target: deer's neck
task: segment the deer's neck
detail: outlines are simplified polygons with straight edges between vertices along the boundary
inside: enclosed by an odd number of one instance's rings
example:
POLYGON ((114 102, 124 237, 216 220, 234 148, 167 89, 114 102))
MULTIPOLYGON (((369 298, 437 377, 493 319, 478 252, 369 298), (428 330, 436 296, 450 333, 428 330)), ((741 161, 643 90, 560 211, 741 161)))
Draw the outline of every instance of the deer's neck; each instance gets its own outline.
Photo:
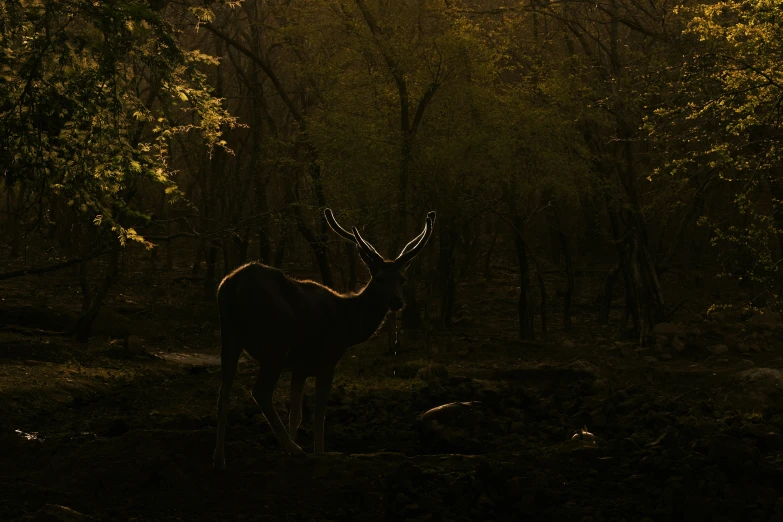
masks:
POLYGON ((382 323, 388 311, 388 301, 381 293, 379 288, 371 281, 362 291, 355 295, 347 298, 349 301, 349 308, 350 312, 345 319, 350 323, 347 329, 351 333, 350 345, 358 344, 367 340, 376 332, 382 323))

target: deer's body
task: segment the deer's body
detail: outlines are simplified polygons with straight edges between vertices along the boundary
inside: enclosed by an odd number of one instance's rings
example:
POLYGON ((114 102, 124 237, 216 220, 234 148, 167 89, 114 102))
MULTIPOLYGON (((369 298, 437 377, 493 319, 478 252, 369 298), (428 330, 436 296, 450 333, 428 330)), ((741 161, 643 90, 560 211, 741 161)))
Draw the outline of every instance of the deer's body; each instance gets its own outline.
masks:
POLYGON ((316 377, 314 417, 314 448, 316 453, 324 452, 324 425, 326 405, 336 366, 348 348, 367 340, 377 331, 388 311, 403 308, 402 289, 406 267, 431 236, 435 213, 428 214, 424 231, 406 246, 395 261, 385 260, 374 248, 363 240, 354 227, 352 235, 341 227, 327 208, 325 215, 328 223, 337 234, 357 244, 361 258, 371 271, 371 281, 357 294, 341 295, 315 282, 293 280, 278 270, 259 263, 249 263, 237 269, 223 279, 217 293, 222 337, 221 360, 221 384, 218 402, 218 418, 217 439, 213 462, 217 469, 225 469, 224 445, 231 388, 241 352, 245 349, 259 364, 258 376, 252 393, 285 452, 301 456, 306 454, 295 442, 296 433, 301 422, 304 385, 308 377, 316 377), (291 407, 288 431, 283 425, 273 405, 272 394, 282 370, 291 370, 291 407))
POLYGON ((373 297, 377 290, 371 283, 357 294, 341 295, 316 282, 291 279, 279 270, 253 261, 238 268, 224 278, 218 289, 218 302, 222 331, 241 332, 252 338, 242 347, 257 361, 265 360, 264 351, 275 350, 284 355, 282 370, 299 372, 308 377, 315 377, 325 368, 336 365, 349 348, 370 338, 382 324, 388 310, 386 302, 379 304, 373 297), (244 303, 243 307, 235 309, 235 303, 244 303))

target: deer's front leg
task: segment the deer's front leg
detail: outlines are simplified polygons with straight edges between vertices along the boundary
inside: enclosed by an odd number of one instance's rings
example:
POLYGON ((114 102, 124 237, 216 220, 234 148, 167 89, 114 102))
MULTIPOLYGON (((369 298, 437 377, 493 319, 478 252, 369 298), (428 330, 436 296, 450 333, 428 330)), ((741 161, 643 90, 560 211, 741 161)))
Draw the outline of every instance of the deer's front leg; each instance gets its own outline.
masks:
POLYGON ((296 441, 296 434, 302 419, 302 409, 303 397, 306 380, 306 375, 293 372, 291 382, 290 408, 289 421, 289 435, 292 441, 296 441))
POLYGON ((319 454, 324 453, 324 431, 326 407, 333 380, 334 372, 334 368, 319 374, 316 378, 314 413, 314 453, 319 454))

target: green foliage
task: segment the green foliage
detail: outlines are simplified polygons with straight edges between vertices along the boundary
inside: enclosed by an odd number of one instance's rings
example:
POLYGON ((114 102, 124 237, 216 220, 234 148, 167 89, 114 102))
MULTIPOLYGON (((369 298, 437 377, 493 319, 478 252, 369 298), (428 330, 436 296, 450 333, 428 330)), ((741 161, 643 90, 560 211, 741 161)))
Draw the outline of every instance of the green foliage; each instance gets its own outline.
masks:
POLYGON ((184 50, 177 41, 175 31, 162 14, 143 1, 64 1, 14 0, 0 6, 0 143, 0 168, 7 187, 22 183, 44 208, 50 197, 61 197, 74 208, 113 228, 121 240, 144 241, 133 229, 123 227, 120 216, 136 213, 127 206, 135 185, 144 178, 164 185, 172 195, 176 190, 169 167, 168 144, 174 134, 198 130, 208 146, 222 146, 221 127, 235 123, 212 94, 202 67, 216 62, 200 52, 184 50))
POLYGON ((676 175, 690 176, 699 171, 715 171, 723 186, 734 194, 734 220, 728 223, 722 214, 716 222, 703 216, 701 223, 713 225, 714 233, 713 243, 727 248, 726 269, 728 273, 752 278, 771 284, 778 280, 781 255, 783 185, 781 180, 782 150, 783 68, 783 4, 770 0, 731 0, 679 8, 675 11, 687 21, 686 35, 692 36, 694 49, 685 61, 681 83, 674 86, 679 92, 673 102, 657 110, 657 118, 648 120, 648 128, 656 139, 668 149, 669 159, 665 170, 676 175))

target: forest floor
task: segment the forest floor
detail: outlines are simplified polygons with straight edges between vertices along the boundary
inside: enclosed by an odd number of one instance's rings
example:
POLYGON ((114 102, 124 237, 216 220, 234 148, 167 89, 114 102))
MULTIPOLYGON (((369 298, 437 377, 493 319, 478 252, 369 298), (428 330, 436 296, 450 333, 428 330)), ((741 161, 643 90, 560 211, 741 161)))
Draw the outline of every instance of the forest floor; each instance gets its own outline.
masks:
MULTIPOLYGON (((516 282, 513 273, 498 272, 494 280, 460 286, 457 322, 450 330, 403 336, 403 351, 389 356, 384 332, 348 352, 338 369, 326 420, 326 455, 297 459, 283 455, 251 394, 255 363, 243 358, 233 390, 227 444, 227 472, 212 470, 217 392, 219 381, 217 315, 213 305, 198 298, 201 286, 171 271, 118 280, 88 346, 61 337, 23 334, 19 328, 52 328, 78 311, 80 292, 74 273, 64 271, 3 281, 0 308, 0 374, 0 520, 304 520, 373 520, 754 521, 783 520, 783 380, 779 320, 737 308, 706 310, 711 301, 743 303, 742 293, 713 296, 668 276, 670 292, 690 295, 690 300, 659 333, 656 346, 644 348, 621 336, 619 308, 608 325, 598 324, 594 299, 602 277, 578 279, 573 330, 562 331, 561 300, 550 297, 550 334, 536 343, 516 341, 516 282), (454 401, 482 401, 423 437, 417 417, 431 408, 454 401), (129 356, 121 339, 131 333, 149 355, 129 356), (583 427, 594 435, 571 440, 583 427)), ((312 383, 308 383, 303 426, 297 439, 306 451, 312 452, 312 383)), ((279 413, 287 420, 288 376, 283 375, 275 395, 279 413)))

